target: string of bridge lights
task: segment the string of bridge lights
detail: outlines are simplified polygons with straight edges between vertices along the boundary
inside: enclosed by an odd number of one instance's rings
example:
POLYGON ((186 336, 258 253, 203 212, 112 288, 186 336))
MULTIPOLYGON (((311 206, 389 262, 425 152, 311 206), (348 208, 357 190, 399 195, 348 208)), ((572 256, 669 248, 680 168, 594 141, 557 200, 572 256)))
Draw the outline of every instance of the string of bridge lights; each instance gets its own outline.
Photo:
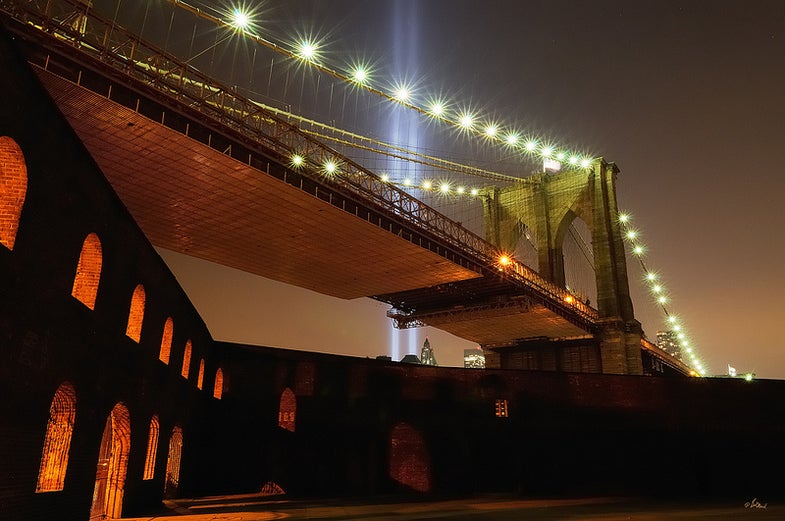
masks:
POLYGON ((460 131, 514 150, 534 159, 550 162, 565 163, 576 168, 590 169, 594 158, 587 154, 573 151, 544 139, 530 135, 525 135, 511 127, 507 128, 492 120, 483 122, 476 112, 466 109, 454 111, 447 101, 440 97, 429 97, 419 102, 415 99, 413 83, 404 81, 393 82, 386 88, 379 85, 372 80, 373 71, 367 64, 356 63, 340 68, 326 65, 322 58, 322 46, 312 38, 302 38, 289 45, 278 44, 258 35, 254 30, 255 24, 251 10, 239 6, 220 13, 219 17, 212 15, 181 0, 170 0, 173 4, 215 24, 232 30, 287 57, 298 61, 351 85, 417 112, 460 131))
POLYGON ((625 241, 630 245, 632 253, 637 259, 644 275, 644 279, 652 296, 664 314, 667 325, 676 335, 680 346, 688 357, 695 376, 704 376, 705 369, 689 339, 685 329, 677 316, 670 312, 668 305, 670 301, 663 283, 658 273, 649 269, 644 260, 646 249, 641 240, 639 231, 631 226, 631 216, 627 213, 619 213, 618 220, 625 241))

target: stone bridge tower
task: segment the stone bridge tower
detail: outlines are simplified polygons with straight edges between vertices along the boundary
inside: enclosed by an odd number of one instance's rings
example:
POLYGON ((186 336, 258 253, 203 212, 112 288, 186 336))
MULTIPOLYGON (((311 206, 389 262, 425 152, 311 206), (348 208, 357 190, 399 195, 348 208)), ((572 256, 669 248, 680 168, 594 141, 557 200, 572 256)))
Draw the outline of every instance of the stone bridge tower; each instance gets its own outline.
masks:
POLYGON ((578 216, 586 223, 591 233, 594 255, 599 317, 598 336, 602 373, 642 374, 641 347, 642 330, 639 322, 635 319, 629 291, 624 245, 619 224, 615 185, 618 167, 599 158, 589 169, 569 170, 553 174, 538 174, 524 179, 512 186, 486 193, 484 208, 487 239, 504 250, 513 252, 527 227, 536 235, 539 274, 560 286, 565 287, 563 248, 564 239, 573 220, 578 216))

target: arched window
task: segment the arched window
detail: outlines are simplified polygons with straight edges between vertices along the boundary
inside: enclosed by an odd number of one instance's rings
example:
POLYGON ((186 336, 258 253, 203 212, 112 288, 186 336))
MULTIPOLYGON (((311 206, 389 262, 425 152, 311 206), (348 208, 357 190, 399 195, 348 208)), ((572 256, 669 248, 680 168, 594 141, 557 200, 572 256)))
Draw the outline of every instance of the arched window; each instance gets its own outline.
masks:
POLYGON ((200 362, 198 375, 197 384, 198 389, 202 389, 203 387, 204 371, 204 366, 205 364, 204 359, 201 359, 200 362))
POLYGON ((173 332, 173 321, 171 317, 167 317, 164 327, 159 355, 159 359, 167 365, 169 362, 172 342, 173 332))
POLYGON ((223 376, 222 369, 218 368, 215 375, 213 397, 220 400, 222 398, 223 390, 223 376))
POLYGON ((106 422, 100 446, 90 519, 115 519, 121 517, 123 499, 131 437, 130 426, 130 416, 125 404, 117 403, 112 410, 106 422))
POLYGON ((64 382, 58 388, 51 403, 45 441, 43 447, 36 492, 58 491, 63 489, 68 462, 70 445, 75 418, 76 396, 74 388, 70 383, 64 382))
POLYGON ((26 195, 27 187, 27 170, 23 154, 17 143, 11 137, 4 136, 0 138, 0 243, 10 250, 13 250, 18 229, 20 215, 26 195))
POLYGON ((149 480, 154 478, 156 457, 159 434, 159 423, 158 416, 154 415, 151 419, 149 431, 147 450, 143 475, 143 480, 149 480))
POLYGON ((182 427, 175 426, 170 438, 167 465, 165 485, 165 497, 171 497, 175 496, 179 485, 179 481, 181 461, 182 456, 183 440, 182 427))
POLYGON ((135 289, 132 296, 127 327, 126 335, 138 343, 140 338, 144 315, 145 299, 145 291, 143 285, 139 284, 135 289))
POLYGON ((95 233, 90 233, 85 240, 80 254, 73 285, 72 295, 90 309, 94 309, 100 279, 102 262, 102 252, 100 240, 95 233))
POLYGON ((291 432, 295 432, 296 410, 296 397, 294 393, 290 388, 287 388, 282 392, 280 400, 278 424, 281 428, 285 429, 291 432))
POLYGON ((410 425, 406 423, 399 423, 393 428, 390 441, 389 464, 389 476, 402 485, 419 492, 430 492, 431 482, 429 457, 426 445, 420 433, 410 425))
POLYGON ((186 341, 184 352, 183 361, 181 371, 182 376, 187 379, 189 375, 190 371, 191 356, 192 350, 192 344, 190 339, 186 341))

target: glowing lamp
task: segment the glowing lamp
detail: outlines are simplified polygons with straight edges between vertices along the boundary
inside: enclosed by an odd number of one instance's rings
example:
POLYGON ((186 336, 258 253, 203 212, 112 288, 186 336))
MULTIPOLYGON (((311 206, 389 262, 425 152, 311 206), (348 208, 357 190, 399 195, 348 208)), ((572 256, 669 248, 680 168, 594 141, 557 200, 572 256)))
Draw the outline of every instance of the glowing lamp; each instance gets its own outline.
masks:
POLYGON ((477 188, 473 188, 470 193, 471 193, 472 196, 477 196, 479 194, 479 190, 477 188))
POLYGON ((459 122, 460 126, 467 129, 472 127, 473 123, 473 118, 470 114, 465 114, 460 117, 459 122))
POLYGON ((447 183, 442 183, 440 186, 440 192, 444 193, 448 193, 450 190, 450 185, 447 183))
POLYGON ((410 98, 411 94, 410 90, 406 86, 401 86, 396 89, 394 93, 394 97, 397 101, 404 102, 410 98))
POLYGON ((250 19, 249 15, 245 12, 239 9, 235 9, 232 14, 231 25, 240 31, 244 31, 250 24, 250 19))
POLYGON ((444 104, 440 102, 435 102, 430 105, 429 112, 433 115, 439 117, 437 116, 442 116, 444 114, 445 108, 444 104))
POLYGON ((336 172, 338 168, 338 166, 336 162, 332 160, 329 160, 324 163, 324 171, 329 174, 332 174, 336 172))
POLYGON ((303 165, 305 161, 304 157, 298 154, 296 154, 291 157, 291 165, 295 167, 299 167, 303 165))
POLYGON ((365 69, 361 67, 356 67, 352 73, 352 78, 358 83, 363 84, 368 78, 368 74, 365 69))
POLYGON ((505 138, 505 142, 509 145, 514 145, 518 142, 519 138, 518 134, 510 133, 505 138))
POLYGON ((494 125, 490 125, 485 128, 485 135, 488 137, 493 137, 497 134, 498 128, 494 125))
POLYGON ((573 296, 571 295, 566 295, 568 296, 564 297, 564 301, 569 304, 573 304, 575 300, 573 296))
POLYGON ((298 51, 298 55, 303 59, 308 61, 313 60, 316 56, 317 47, 314 43, 307 41, 302 41, 299 46, 298 51))
POLYGON ((426 190, 430 190, 432 187, 432 182, 428 180, 424 180, 422 183, 422 188, 426 190))

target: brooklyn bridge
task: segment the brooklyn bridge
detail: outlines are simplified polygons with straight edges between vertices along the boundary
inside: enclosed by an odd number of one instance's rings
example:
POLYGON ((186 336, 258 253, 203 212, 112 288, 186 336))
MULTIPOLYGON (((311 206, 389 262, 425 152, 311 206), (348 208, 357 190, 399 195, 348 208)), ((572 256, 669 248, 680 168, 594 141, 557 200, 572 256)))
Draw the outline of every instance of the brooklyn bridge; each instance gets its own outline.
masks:
MULTIPOLYGON (((605 159, 496 129, 462 118, 445 123, 515 151, 533 168, 517 175, 464 165, 342 129, 248 92, 197 67, 220 43, 180 55, 143 38, 146 12, 139 29, 126 28, 120 9, 103 12, 83 0, 2 1, 2 113, 0 167, 3 185, 0 266, 6 291, 2 301, 4 417, 15 418, 2 429, 3 509, 16 518, 46 518, 55 509, 69 519, 115 518, 155 511, 163 498, 234 493, 353 496, 382 493, 458 494, 517 489, 535 492, 657 493, 673 480, 706 494, 751 485, 774 495, 782 480, 732 479, 716 474, 715 451, 782 464, 783 422, 783 387, 776 382, 701 379, 704 369, 697 357, 666 352, 649 341, 633 309, 626 259, 641 253, 617 201, 617 165, 605 159), (368 297, 390 305, 388 315, 399 329, 429 325, 481 345, 487 364, 484 370, 406 366, 395 363, 215 341, 153 245, 342 299, 368 297), (591 262, 585 290, 566 260, 568 247, 583 251, 591 262), (415 179, 400 162, 452 173, 456 182, 415 179), (439 195, 464 199, 475 219, 439 205, 439 195), (480 178, 486 183, 470 189, 465 181, 480 178), (731 426, 733 417, 750 419, 731 426)), ((265 50, 314 67, 322 74, 427 118, 445 120, 435 106, 419 107, 401 90, 386 92, 312 58, 306 48, 287 50, 249 30, 244 18, 222 16, 172 1, 168 43, 176 15, 194 27, 211 23, 231 37, 248 37, 265 50)), ((318 97, 320 86, 306 88, 304 79, 299 94, 318 97)), ((670 316, 665 296, 659 298, 666 318, 670 316)), ((639 259, 654 288, 659 284, 639 259)))

